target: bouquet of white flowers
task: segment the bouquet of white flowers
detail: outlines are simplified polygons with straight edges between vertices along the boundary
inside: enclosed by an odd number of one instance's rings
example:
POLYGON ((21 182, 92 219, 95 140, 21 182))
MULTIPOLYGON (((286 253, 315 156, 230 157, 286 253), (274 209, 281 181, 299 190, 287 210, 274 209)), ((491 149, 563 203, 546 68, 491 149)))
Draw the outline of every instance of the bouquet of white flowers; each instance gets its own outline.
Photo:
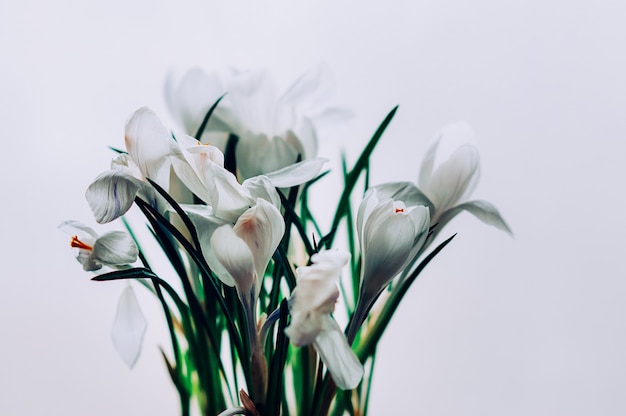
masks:
MULTIPOLYGON (((304 75, 281 95, 276 95, 270 78, 262 71, 231 73, 225 78, 193 69, 178 82, 167 83, 167 103, 188 134, 172 134, 151 110, 141 107, 126 124, 125 150, 117 149, 110 169, 96 178, 85 194, 98 224, 121 220, 126 230, 100 234, 76 221, 66 221, 59 227, 71 235, 71 244, 85 271, 98 271, 93 281, 125 280, 137 282, 153 293, 161 305, 169 331, 172 349, 162 355, 180 399, 182 416, 198 411, 203 415, 366 415, 377 345, 404 295, 425 267, 455 236, 438 242, 437 236, 458 213, 466 210, 484 222, 511 233, 495 207, 486 201, 468 199, 478 180, 480 164, 477 149, 469 143, 458 148, 443 163, 435 164, 439 142, 454 138, 470 139, 473 131, 463 122, 443 128, 424 157, 417 186, 409 181, 369 185, 370 157, 397 109, 388 113, 351 168, 343 159, 343 189, 337 203, 322 205, 334 209, 330 226, 317 222, 309 195, 312 186, 324 186, 326 159, 316 157, 318 125, 344 112, 326 105, 328 89, 323 69, 304 75), (140 229, 146 226, 172 267, 162 271, 151 261, 156 253, 145 253, 140 229), (124 216, 135 205, 148 223, 134 224, 124 216), (336 244, 336 235, 345 235, 346 243, 336 244)), ((130 283, 121 296, 113 329, 113 342, 122 358, 132 368, 139 355, 146 323, 130 283)))

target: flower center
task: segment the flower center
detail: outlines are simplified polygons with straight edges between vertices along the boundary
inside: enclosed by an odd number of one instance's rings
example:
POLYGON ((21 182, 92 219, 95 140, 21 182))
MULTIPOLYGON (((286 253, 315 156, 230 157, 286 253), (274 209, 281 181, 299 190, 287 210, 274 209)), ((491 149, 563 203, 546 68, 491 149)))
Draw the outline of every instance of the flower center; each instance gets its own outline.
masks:
POLYGON ((70 246, 74 248, 84 249, 86 250, 93 251, 93 247, 86 244, 78 239, 76 235, 72 237, 71 241, 70 246))

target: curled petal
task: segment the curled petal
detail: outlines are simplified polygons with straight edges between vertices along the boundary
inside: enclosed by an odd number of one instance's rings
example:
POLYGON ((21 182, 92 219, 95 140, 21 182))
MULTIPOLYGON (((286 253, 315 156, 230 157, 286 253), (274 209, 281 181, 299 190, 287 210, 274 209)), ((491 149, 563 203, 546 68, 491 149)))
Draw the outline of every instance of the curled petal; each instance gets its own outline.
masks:
POLYGON ((324 323, 325 329, 319 333, 313 344, 330 373, 338 388, 345 390, 350 390, 355 388, 359 385, 364 373, 362 365, 350 347, 343 332, 337 323, 331 318, 328 315, 324 323))
POLYGON ((143 337, 147 326, 147 322, 141 311, 135 294, 130 284, 124 291, 121 296, 118 304, 117 311, 111 334, 113 343, 122 360, 132 369, 140 354, 143 337))
POLYGON ((98 234, 91 228, 78 221, 73 220, 69 220, 61 223, 58 227, 59 230, 69 235, 76 235, 82 240, 91 239, 92 242, 84 241, 89 244, 93 243, 98 236, 98 234))
POLYGON ((129 234, 121 231, 114 231, 103 234, 95 242, 93 248, 93 257, 101 263, 111 266, 121 266, 133 263, 137 260, 138 254, 138 249, 134 241, 129 234))
POLYGON ((110 222, 126 213, 132 205, 135 197, 140 189, 143 185, 141 181, 129 175, 122 171, 113 170, 105 172, 96 178, 96 179, 88 188, 85 195, 97 222, 102 224, 110 222))

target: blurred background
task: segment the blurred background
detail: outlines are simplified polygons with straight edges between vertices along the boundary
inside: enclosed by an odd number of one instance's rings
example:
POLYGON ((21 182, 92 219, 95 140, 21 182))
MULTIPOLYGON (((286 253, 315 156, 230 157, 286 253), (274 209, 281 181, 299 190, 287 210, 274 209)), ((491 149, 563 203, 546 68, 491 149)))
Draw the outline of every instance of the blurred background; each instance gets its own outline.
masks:
POLYGON ((95 226, 83 190, 110 164, 108 145, 122 147, 125 120, 143 104, 156 111, 168 127, 180 130, 166 108, 163 91, 166 74, 198 66, 207 69, 267 67, 285 87, 304 71, 322 62, 333 71, 336 83, 335 102, 349 107, 356 115, 345 124, 323 131, 319 152, 337 165, 342 148, 352 162, 390 108, 401 106, 376 153, 371 181, 416 180, 421 158, 432 136, 447 123, 465 119, 475 128, 482 161, 482 177, 474 196, 494 202, 513 229, 515 240, 463 213, 446 230, 459 236, 424 272, 408 294, 380 346, 371 401, 371 415, 405 414, 431 416, 626 415, 626 267, 624 263, 626 148, 626 4, 619 1, 350 1, 123 1, 96 2, 0 1, 0 121, 4 158, 0 165, 2 270, 0 280, 0 415, 177 415, 178 403, 157 347, 167 344, 166 327, 158 305, 150 295, 136 289, 149 324, 142 355, 132 371, 118 358, 109 336, 122 283, 94 283, 68 250, 68 237, 55 229, 62 220, 76 219, 95 226))

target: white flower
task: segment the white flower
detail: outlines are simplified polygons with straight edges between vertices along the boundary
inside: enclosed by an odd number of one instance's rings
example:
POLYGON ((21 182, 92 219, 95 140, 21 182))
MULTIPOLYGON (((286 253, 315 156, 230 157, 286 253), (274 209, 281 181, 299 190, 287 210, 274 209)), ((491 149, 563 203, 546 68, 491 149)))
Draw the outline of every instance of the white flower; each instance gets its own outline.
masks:
POLYGON ((471 144, 475 134, 467 123, 460 122, 445 127, 437 135, 433 143, 424 156, 419 175, 419 188, 428 198, 432 203, 433 212, 431 212, 433 224, 438 223, 435 233, 439 230, 454 217, 464 210, 469 212, 485 223, 512 234, 510 229, 497 210, 491 203, 480 200, 468 201, 479 180, 480 172, 480 160, 477 148, 471 144), (450 146, 452 142, 461 143, 449 156, 446 160, 436 164, 438 149, 442 144, 450 146))
POLYGON ((250 178, 240 184, 235 176, 224 167, 224 156, 217 147, 210 145, 203 145, 198 141, 189 136, 184 135, 177 138, 176 143, 172 148, 172 165, 179 179, 195 194, 212 208, 212 215, 224 220, 234 223, 240 215, 260 198, 270 202, 280 208, 280 198, 275 188, 296 186, 315 177, 319 172, 326 159, 316 158, 293 164, 279 170, 250 178))
POLYGON ((362 267, 361 295, 375 298, 387 285, 413 258, 424 243, 428 234, 430 222, 429 209, 423 205, 407 205, 405 201, 395 200, 389 197, 379 199, 378 190, 374 188, 369 190, 359 208, 357 216, 357 230, 361 248, 363 266, 362 267))
POLYGON ((204 244, 203 251, 210 251, 214 254, 206 259, 217 275, 225 284, 235 287, 246 312, 253 347, 256 341, 256 324, 254 317, 256 302, 267 266, 283 236, 285 229, 284 220, 278 209, 266 200, 259 199, 256 205, 244 212, 233 226, 229 224, 220 226, 213 231, 208 246, 204 244), (214 258, 218 263, 210 261, 214 258))
POLYGON ((199 69, 190 70, 176 85, 171 78, 166 86, 166 98, 172 114, 181 122, 188 134, 195 135, 207 111, 222 94, 227 93, 217 107, 205 131, 205 136, 198 138, 205 142, 210 142, 224 151, 230 133, 236 135, 239 139, 236 150, 236 158, 240 177, 244 179, 274 171, 296 162, 298 157, 305 160, 314 157, 317 152, 317 127, 330 119, 340 117, 344 110, 329 107, 325 105, 330 91, 330 77, 327 70, 320 68, 305 74, 297 80, 283 93, 279 95, 273 79, 265 71, 257 70, 231 73, 223 78, 214 73, 208 74, 199 69))
POLYGON ((345 390, 356 388, 360 382, 363 375, 363 369, 358 359, 350 347, 340 327, 331 316, 335 308, 335 304, 340 294, 337 285, 343 268, 348 262, 349 254, 343 251, 335 250, 319 252, 311 257, 312 265, 297 269, 298 279, 289 301, 291 323, 285 330, 292 343, 297 346, 312 344, 324 362, 338 387, 345 390))
POLYGON ((71 246, 76 249, 76 258, 83 266, 84 270, 89 271, 99 270, 104 266, 115 268, 123 268, 135 262, 138 256, 138 249, 135 243, 128 233, 117 231, 108 232, 100 236, 92 229, 77 221, 66 221, 58 226, 60 230, 72 235, 71 246))
POLYGON ((103 173, 89 186, 86 192, 86 197, 98 223, 107 223, 126 213, 131 206, 138 193, 154 205, 158 204, 157 199, 151 187, 144 180, 149 178, 166 190, 169 186, 170 168, 170 154, 171 138, 169 133, 154 113, 147 108, 143 107, 136 111, 127 123, 125 133, 125 143, 128 154, 122 154, 112 162, 111 170, 103 173))

